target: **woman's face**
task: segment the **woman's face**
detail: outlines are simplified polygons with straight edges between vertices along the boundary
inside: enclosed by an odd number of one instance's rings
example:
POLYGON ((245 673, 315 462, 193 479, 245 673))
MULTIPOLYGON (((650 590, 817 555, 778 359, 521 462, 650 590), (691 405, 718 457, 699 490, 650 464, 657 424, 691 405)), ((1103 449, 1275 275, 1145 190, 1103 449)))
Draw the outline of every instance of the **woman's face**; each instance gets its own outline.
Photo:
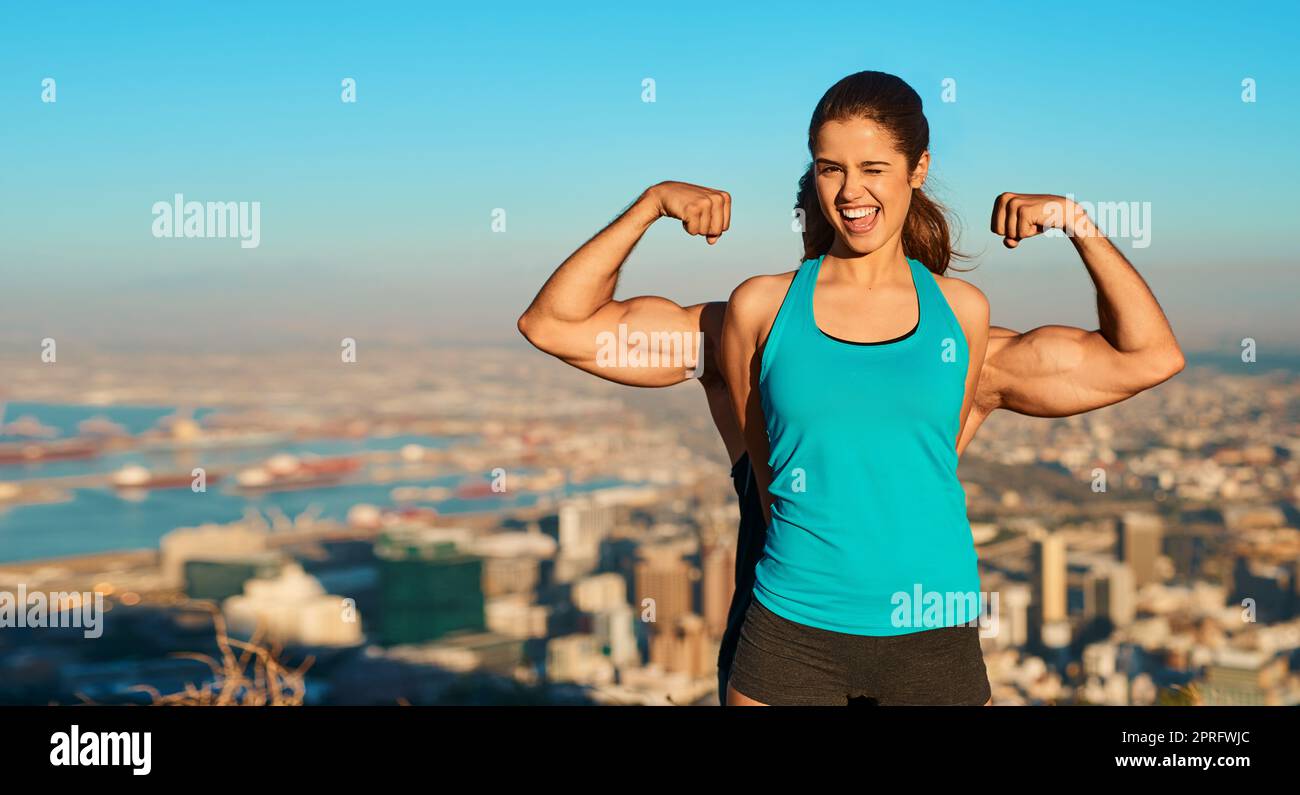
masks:
POLYGON ((824 123, 817 133, 813 155, 818 197, 824 214, 835 230, 840 241, 852 254, 863 255, 875 251, 900 233, 910 205, 912 189, 922 186, 928 168, 929 152, 922 153, 915 170, 909 174, 904 154, 896 149, 893 139, 884 128, 874 122, 861 118, 824 123))

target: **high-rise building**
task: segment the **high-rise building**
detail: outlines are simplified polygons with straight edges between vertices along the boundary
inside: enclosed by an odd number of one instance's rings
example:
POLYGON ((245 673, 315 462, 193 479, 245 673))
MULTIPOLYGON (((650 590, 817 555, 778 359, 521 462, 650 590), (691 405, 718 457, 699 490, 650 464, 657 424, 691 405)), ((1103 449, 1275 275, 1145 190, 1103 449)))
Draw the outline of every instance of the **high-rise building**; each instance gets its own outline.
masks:
POLYGON ((1136 591, 1132 569, 1127 564, 1116 561, 1104 561, 1089 569, 1084 576, 1084 617, 1087 622, 1102 620, 1111 628, 1125 627, 1132 623, 1136 614, 1136 591))
POLYGON ((461 553, 456 544, 435 533, 427 534, 414 530, 389 532, 379 538, 375 550, 379 568, 380 596, 379 641, 385 645, 420 642, 438 639, 449 633, 464 630, 480 632, 486 628, 484 595, 482 585, 483 562, 481 558, 461 553))
POLYGON ((558 553, 561 557, 582 559, 598 557, 600 543, 614 528, 616 509, 613 505, 605 504, 593 498, 576 498, 564 501, 559 508, 558 523, 558 553))
POLYGON ((1032 574, 1033 602, 1030 608, 1031 642, 1037 644, 1039 653, 1051 668, 1060 668, 1067 660, 1072 631, 1068 618, 1068 605, 1067 556, 1064 536, 1041 530, 1033 535, 1032 574))
POLYGON ((1060 534, 1044 532, 1033 540, 1033 595, 1038 625, 1065 620, 1067 616, 1067 565, 1065 540, 1060 534))
POLYGON ((1160 517, 1154 514, 1131 511, 1123 514, 1117 524, 1117 559, 1130 567, 1133 573, 1135 587, 1139 588, 1158 579, 1157 570, 1157 563, 1162 551, 1163 523, 1160 517))
POLYGON ((704 549, 702 557, 702 608, 706 629, 712 637, 721 637, 725 632, 730 605, 735 586, 736 548, 734 544, 713 544, 704 549))
POLYGON ((653 621, 646 624, 646 628, 650 641, 650 661, 667 668, 669 661, 665 656, 672 646, 665 640, 655 641, 672 632, 678 619, 692 613, 692 576, 694 571, 690 564, 682 558, 680 550, 671 546, 642 548, 642 558, 637 563, 635 589, 637 603, 634 607, 643 615, 653 615, 653 621), (653 605, 653 611, 647 611, 647 605, 653 605))
POLYGON ((637 602, 634 606, 639 610, 646 606, 648 599, 653 603, 654 624, 669 627, 679 617, 692 612, 692 566, 682 558, 679 550, 672 548, 645 547, 641 551, 641 558, 636 565, 635 591, 637 602))

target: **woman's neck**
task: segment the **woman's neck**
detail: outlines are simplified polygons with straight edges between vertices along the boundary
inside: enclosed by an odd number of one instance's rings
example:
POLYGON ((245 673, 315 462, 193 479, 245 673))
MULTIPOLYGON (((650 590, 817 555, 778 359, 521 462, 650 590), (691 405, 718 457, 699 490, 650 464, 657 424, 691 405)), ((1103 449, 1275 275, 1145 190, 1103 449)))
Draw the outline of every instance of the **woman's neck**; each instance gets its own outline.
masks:
POLYGON ((857 254, 837 239, 823 260, 822 267, 834 279, 869 287, 910 279, 906 257, 900 244, 893 242, 867 254, 857 254))

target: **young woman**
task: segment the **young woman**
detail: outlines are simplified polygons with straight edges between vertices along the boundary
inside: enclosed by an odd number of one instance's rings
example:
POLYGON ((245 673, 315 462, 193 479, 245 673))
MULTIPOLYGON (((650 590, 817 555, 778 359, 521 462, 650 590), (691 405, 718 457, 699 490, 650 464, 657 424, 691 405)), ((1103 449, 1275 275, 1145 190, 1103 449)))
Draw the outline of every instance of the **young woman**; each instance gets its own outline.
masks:
MULTIPOLYGON (((745 280, 731 295, 723 330, 723 370, 760 489, 768 529, 728 686, 727 704, 841 704, 858 695, 880 704, 987 704, 991 695, 975 623, 984 604, 962 486, 957 478, 958 442, 971 407, 989 339, 989 304, 980 289, 945 274, 954 255, 944 210, 922 191, 930 161, 928 126, 918 94, 895 75, 863 71, 843 79, 827 92, 813 112, 808 141, 813 163, 801 181, 799 204, 805 215, 805 260, 797 271, 745 280)), ((1052 208, 1015 205, 993 224, 999 234, 1042 227, 1052 208)))
MULTIPOLYGON (((548 279, 518 322, 519 330, 539 349, 593 375, 631 386, 666 387, 697 376, 692 369, 669 365, 647 366, 601 360, 602 338, 617 338, 620 332, 704 338, 701 382, 712 417, 732 463, 731 473, 741 508, 734 593, 719 654, 719 694, 725 704, 734 653, 752 597, 756 566, 766 549, 766 517, 752 472, 720 357, 726 302, 682 306, 660 295, 615 299, 621 268, 648 227, 667 217, 681 222, 686 232, 715 243, 730 227, 730 196, 724 192, 680 182, 664 182, 647 189, 624 213, 572 253, 548 279)), ((982 421, 998 408, 1034 416, 1071 416, 1126 399, 1169 379, 1183 367, 1182 355, 1157 300, 1135 269, 1105 237, 1089 234, 1086 222, 1072 240, 1095 287, 1099 328, 1091 331, 1054 324, 1022 332, 992 327, 976 394, 962 427, 957 454, 970 443, 982 421)), ((1062 197, 1003 193, 995 202, 991 228, 1009 247, 1044 230, 1033 221, 1051 205, 1070 206, 1062 197)), ((813 172, 802 181, 799 203, 811 221, 805 224, 805 248, 810 259, 828 251, 836 235, 834 227, 822 217, 813 172)), ((904 244, 920 248, 946 231, 940 220, 904 231, 904 244)), ((750 624, 750 645, 757 643, 755 624, 750 624)), ((843 704, 843 697, 831 694, 825 701, 843 704)))

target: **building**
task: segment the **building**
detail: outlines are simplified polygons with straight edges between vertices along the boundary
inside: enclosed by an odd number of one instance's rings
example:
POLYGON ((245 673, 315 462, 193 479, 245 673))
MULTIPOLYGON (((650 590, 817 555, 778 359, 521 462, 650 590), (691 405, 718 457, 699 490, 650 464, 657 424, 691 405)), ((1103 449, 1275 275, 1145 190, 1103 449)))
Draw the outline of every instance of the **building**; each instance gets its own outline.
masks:
POLYGON ((1035 624, 1039 627, 1047 623, 1066 620, 1067 614, 1067 558, 1064 538, 1058 534, 1043 532, 1033 539, 1033 599, 1035 624))
POLYGON ((1276 706, 1283 705, 1281 689, 1286 675, 1286 663, 1283 657, 1257 650, 1234 649, 1229 647, 1219 650, 1213 663, 1207 666, 1203 682, 1200 687, 1204 704, 1210 706, 1276 706))
POLYGON ((601 542, 614 528, 616 508, 593 498, 578 498, 564 501, 559 508, 558 523, 558 554, 562 557, 573 559, 594 559, 598 557, 601 542))
POLYGON ((571 593, 571 602, 581 611, 594 613, 627 605, 627 583, 619 573, 606 572, 581 579, 574 583, 571 593))
POLYGON ((705 547, 702 557, 702 611, 707 631, 714 637, 721 637, 725 631, 735 583, 736 548, 734 543, 709 545, 705 547))
POLYGON ((382 644, 416 643, 438 639, 452 632, 463 631, 481 632, 486 629, 485 600, 482 586, 483 558, 462 553, 454 541, 447 541, 444 533, 417 528, 384 533, 376 544, 379 573, 380 605, 378 640, 382 644))
POLYGON ((361 617, 345 598, 327 594, 317 580, 304 572, 297 563, 289 563, 275 577, 249 579, 242 594, 230 597, 222 605, 230 632, 249 638, 261 628, 271 642, 286 645, 322 646, 358 646, 363 640, 361 617))
POLYGON ((253 579, 271 579, 277 577, 284 568, 285 560, 280 553, 272 551, 213 559, 191 558, 183 562, 184 593, 188 598, 198 600, 209 600, 220 603, 229 598, 243 593, 246 583, 253 579))
POLYGON ((1103 561, 1091 568, 1084 574, 1084 618, 1087 623, 1099 622, 1106 631, 1131 624, 1136 617, 1136 588, 1132 570, 1127 564, 1114 561, 1103 561))
POLYGON ((1133 573, 1135 589, 1149 583, 1158 581, 1157 564, 1162 553, 1163 521, 1155 514, 1136 512, 1126 512, 1117 523, 1117 559, 1129 565, 1133 573))
POLYGON ((554 682, 571 682, 581 684, 601 684, 612 682, 614 676, 612 662, 600 651, 598 638, 594 634, 579 633, 552 638, 546 642, 546 675, 548 680, 554 682))
POLYGON ((159 541, 161 568, 164 580, 169 587, 180 588, 185 585, 185 563, 190 560, 214 560, 243 557, 264 552, 268 549, 268 533, 264 522, 237 521, 226 525, 207 524, 191 528, 179 528, 165 534, 159 541))
POLYGON ((680 673, 692 678, 710 675, 716 670, 718 645, 710 640, 703 617, 692 614, 678 616, 672 624, 652 635, 650 659, 669 673, 680 673))

